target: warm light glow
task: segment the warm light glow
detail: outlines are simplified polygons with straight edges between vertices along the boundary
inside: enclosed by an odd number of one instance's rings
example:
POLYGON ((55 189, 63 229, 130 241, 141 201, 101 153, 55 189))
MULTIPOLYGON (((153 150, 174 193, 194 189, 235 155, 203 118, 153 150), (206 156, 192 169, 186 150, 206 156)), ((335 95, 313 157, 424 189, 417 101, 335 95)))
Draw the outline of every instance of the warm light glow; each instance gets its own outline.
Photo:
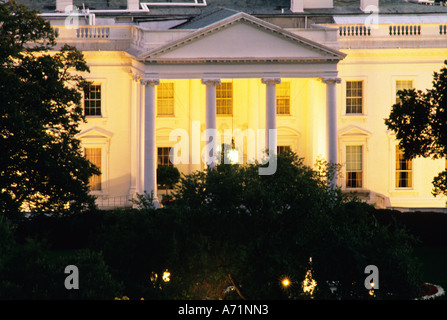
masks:
POLYGON ((227 152, 227 157, 231 163, 232 164, 237 164, 239 160, 239 153, 237 149, 232 149, 227 152))
POLYGON ((303 290, 306 293, 310 293, 308 294, 312 295, 317 285, 317 282, 312 278, 312 274, 311 270, 308 270, 306 274, 305 278, 302 284, 303 290))
POLYGON ((158 276, 157 273, 153 272, 152 272, 150 280, 152 281, 150 282, 154 282, 157 281, 158 276))
POLYGON ((167 268, 166 270, 163 274, 162 278, 164 282, 168 282, 170 281, 170 277, 171 275, 169 271, 168 270, 167 268))
POLYGON ((284 287, 289 287, 291 283, 289 279, 287 277, 285 278, 284 278, 281 282, 284 287))

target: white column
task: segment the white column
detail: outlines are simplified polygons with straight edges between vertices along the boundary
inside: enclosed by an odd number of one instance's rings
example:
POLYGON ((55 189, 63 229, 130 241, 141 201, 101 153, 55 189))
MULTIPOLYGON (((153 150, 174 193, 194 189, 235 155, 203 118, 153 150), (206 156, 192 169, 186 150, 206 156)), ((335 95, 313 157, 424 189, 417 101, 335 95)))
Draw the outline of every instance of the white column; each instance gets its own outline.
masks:
MULTIPOLYGON (((336 84, 341 82, 341 79, 337 78, 328 78, 323 80, 323 82, 326 83, 327 117, 327 139, 328 153, 328 157, 327 161, 334 164, 338 163, 337 150, 337 114, 336 91, 336 84)), ((331 182, 330 181, 331 186, 336 186, 337 182, 337 177, 335 176, 331 182)))
POLYGON ((262 83, 266 84, 266 124, 265 128, 266 130, 265 134, 266 138, 266 149, 269 150, 269 154, 276 154, 277 150, 277 136, 276 129, 277 131, 276 116, 276 98, 276 85, 281 83, 281 78, 263 78, 262 83))
POLYGON ((139 173, 138 166, 139 168, 138 156, 139 152, 138 143, 139 132, 138 131, 139 126, 138 123, 140 117, 138 113, 139 109, 138 101, 139 89, 138 91, 139 76, 133 73, 130 73, 130 106, 131 110, 130 129, 130 162, 131 180, 129 194, 130 198, 134 196, 136 192, 139 192, 137 188, 137 178, 139 173))
POLYGON ((207 138, 206 157, 206 162, 209 168, 214 168, 217 163, 216 150, 217 152, 217 135, 216 112, 216 86, 220 84, 220 79, 202 79, 202 83, 206 86, 206 121, 205 126, 207 138))
POLYGON ((153 192, 154 199, 154 203, 158 208, 159 202, 157 194, 157 178, 156 174, 157 162, 156 137, 156 110, 155 87, 160 83, 158 79, 142 79, 141 83, 145 88, 144 113, 144 126, 143 130, 144 136, 144 143, 143 147, 144 151, 143 176, 143 190, 150 194, 153 192))

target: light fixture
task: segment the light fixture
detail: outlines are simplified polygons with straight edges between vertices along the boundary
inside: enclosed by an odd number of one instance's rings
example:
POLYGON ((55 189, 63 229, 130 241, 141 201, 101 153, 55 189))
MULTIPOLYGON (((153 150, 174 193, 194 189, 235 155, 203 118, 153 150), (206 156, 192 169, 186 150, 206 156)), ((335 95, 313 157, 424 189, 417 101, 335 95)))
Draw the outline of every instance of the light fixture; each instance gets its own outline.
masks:
POLYGON ((167 268, 166 270, 163 274, 162 278, 164 282, 169 282, 170 280, 170 275, 171 275, 169 271, 168 270, 167 268))
POLYGON ((282 286, 285 288, 289 287, 291 284, 291 282, 289 278, 288 277, 284 277, 281 281, 282 286))

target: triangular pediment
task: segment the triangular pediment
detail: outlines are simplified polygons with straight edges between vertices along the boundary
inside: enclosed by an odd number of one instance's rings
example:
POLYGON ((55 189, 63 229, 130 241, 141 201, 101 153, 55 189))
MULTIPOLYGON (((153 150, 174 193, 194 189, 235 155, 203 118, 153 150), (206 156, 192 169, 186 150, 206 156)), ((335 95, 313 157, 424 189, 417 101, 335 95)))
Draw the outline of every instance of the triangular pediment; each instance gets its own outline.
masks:
POLYGON ((280 28, 272 24, 244 13, 238 13, 225 19, 200 29, 160 47, 152 50, 140 56, 140 60, 151 62, 178 62, 182 61, 201 62, 246 62, 269 61, 277 62, 314 61, 338 61, 345 57, 344 53, 302 37, 280 28))
POLYGON ((371 134, 372 133, 368 131, 356 126, 352 125, 350 126, 349 126, 340 130, 339 131, 338 135, 341 137, 369 137, 371 134))
POLYGON ((92 127, 94 128, 87 129, 83 131, 76 135, 76 138, 81 139, 110 139, 112 136, 114 134, 104 129, 97 127, 92 127))

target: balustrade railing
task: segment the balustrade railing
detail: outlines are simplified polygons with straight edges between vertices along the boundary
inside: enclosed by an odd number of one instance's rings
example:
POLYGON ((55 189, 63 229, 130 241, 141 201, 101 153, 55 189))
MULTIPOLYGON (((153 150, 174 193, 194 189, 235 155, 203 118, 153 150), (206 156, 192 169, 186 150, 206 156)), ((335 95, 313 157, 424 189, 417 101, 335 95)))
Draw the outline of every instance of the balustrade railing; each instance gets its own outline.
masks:
POLYGON ((339 35, 342 36, 370 36, 371 34, 371 28, 370 26, 360 25, 347 25, 343 26, 339 26, 339 35))
POLYGON ((413 35, 421 35, 421 29, 422 29, 420 25, 391 25, 393 26, 389 26, 389 35, 392 36, 396 36, 402 35, 400 36, 413 35))
POLYGON ((76 37, 79 39, 88 39, 93 38, 91 39, 109 38, 110 34, 110 28, 108 27, 80 27, 76 29, 76 37))

